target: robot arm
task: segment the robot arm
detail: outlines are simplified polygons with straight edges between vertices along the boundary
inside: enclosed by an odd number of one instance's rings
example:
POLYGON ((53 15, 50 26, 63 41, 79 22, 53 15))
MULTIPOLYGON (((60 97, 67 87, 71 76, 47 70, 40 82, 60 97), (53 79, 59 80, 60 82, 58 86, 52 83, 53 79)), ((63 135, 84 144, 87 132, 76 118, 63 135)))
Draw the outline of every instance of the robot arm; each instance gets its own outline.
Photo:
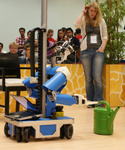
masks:
MULTIPOLYGON (((61 45, 63 46, 57 46, 55 50, 55 53, 52 55, 47 57, 49 58, 49 59, 55 56, 56 57, 61 59, 62 60, 57 60, 57 63, 60 64, 64 61, 67 60, 67 56, 74 52, 74 48, 72 47, 68 41, 66 41, 61 45)), ((53 45, 52 47, 54 47, 53 45)))
POLYGON ((61 48, 63 50, 65 50, 59 55, 61 56, 61 60, 56 62, 59 64, 60 64, 66 60, 67 60, 68 55, 69 55, 74 52, 74 50, 72 46, 70 45, 68 41, 64 42, 64 43, 61 48))
MULTIPOLYGON (((38 72, 36 72, 35 75, 35 77, 31 77, 31 76, 24 80, 23 79, 23 83, 27 88, 27 93, 28 93, 30 97, 37 98, 38 98, 38 89, 37 91, 38 79, 37 81, 38 77, 38 72)), ((47 65, 46 69, 46 73, 49 75, 55 75, 55 73, 57 69, 58 68, 60 67, 56 66, 52 68, 50 67, 52 66, 47 65)))
POLYGON ((66 85, 67 81, 70 77, 71 75, 69 71, 66 67, 60 67, 56 70, 56 74, 41 87, 46 91, 47 95, 47 96, 49 100, 50 101, 54 102, 54 101, 59 104, 68 105, 70 106, 77 103, 77 99, 76 98, 71 96, 72 95, 64 94, 60 94, 60 92, 64 87, 66 85))
POLYGON ((60 92, 60 90, 62 86, 66 85, 68 79, 69 79, 71 75, 69 71, 66 67, 60 67, 58 68, 57 69, 55 75, 42 86, 42 87, 45 91, 49 90, 57 92, 60 92))

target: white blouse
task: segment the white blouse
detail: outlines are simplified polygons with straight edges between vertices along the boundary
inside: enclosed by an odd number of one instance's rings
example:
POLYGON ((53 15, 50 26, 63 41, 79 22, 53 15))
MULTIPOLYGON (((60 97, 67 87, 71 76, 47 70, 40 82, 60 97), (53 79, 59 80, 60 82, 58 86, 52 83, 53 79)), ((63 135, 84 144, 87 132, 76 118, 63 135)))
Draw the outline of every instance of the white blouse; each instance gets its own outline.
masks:
MULTIPOLYGON (((100 31, 102 42, 103 40, 104 39, 108 39, 107 31, 107 27, 104 19, 102 17, 102 20, 99 26, 100 26, 100 31)), ((76 24, 74 21, 74 26, 77 28, 81 28, 82 37, 84 37, 86 34, 85 28, 86 26, 84 19, 84 18, 83 16, 82 23, 80 24, 76 24)), ((81 47, 81 51, 88 49, 87 48, 87 35, 83 41, 82 40, 81 47)))

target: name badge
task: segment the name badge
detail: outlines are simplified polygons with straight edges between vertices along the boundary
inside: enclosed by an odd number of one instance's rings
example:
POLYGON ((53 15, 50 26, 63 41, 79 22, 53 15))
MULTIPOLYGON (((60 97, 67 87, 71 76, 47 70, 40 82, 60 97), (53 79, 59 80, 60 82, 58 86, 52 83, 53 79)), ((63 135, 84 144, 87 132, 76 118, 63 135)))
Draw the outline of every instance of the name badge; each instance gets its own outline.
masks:
POLYGON ((97 35, 91 35, 90 38, 90 43, 95 44, 97 43, 97 35))

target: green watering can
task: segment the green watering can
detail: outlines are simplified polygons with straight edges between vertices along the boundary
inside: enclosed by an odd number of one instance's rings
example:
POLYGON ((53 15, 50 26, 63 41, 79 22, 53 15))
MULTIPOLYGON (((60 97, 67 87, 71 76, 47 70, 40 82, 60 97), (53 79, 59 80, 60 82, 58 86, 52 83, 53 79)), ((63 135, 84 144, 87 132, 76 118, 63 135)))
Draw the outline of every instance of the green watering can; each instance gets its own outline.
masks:
POLYGON ((94 133, 104 135, 109 135, 113 134, 113 122, 117 112, 118 112, 118 111, 120 107, 117 107, 114 112, 113 109, 110 108, 109 104, 105 101, 98 101, 98 103, 102 103, 107 105, 106 109, 105 107, 98 107, 98 104, 95 105, 94 112, 94 133))

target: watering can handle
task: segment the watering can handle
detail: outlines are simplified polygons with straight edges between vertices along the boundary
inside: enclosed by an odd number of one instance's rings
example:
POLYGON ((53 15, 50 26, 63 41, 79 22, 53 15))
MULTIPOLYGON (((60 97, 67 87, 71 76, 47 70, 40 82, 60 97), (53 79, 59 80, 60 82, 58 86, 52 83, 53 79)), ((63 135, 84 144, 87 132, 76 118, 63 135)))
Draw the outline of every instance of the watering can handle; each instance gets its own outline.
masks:
MULTIPOLYGON (((109 102, 103 101, 98 101, 98 103, 102 103, 107 105, 107 109, 109 113, 110 111, 110 107, 108 103, 109 102)), ((98 104, 96 104, 95 106, 96 108, 98 104)))

